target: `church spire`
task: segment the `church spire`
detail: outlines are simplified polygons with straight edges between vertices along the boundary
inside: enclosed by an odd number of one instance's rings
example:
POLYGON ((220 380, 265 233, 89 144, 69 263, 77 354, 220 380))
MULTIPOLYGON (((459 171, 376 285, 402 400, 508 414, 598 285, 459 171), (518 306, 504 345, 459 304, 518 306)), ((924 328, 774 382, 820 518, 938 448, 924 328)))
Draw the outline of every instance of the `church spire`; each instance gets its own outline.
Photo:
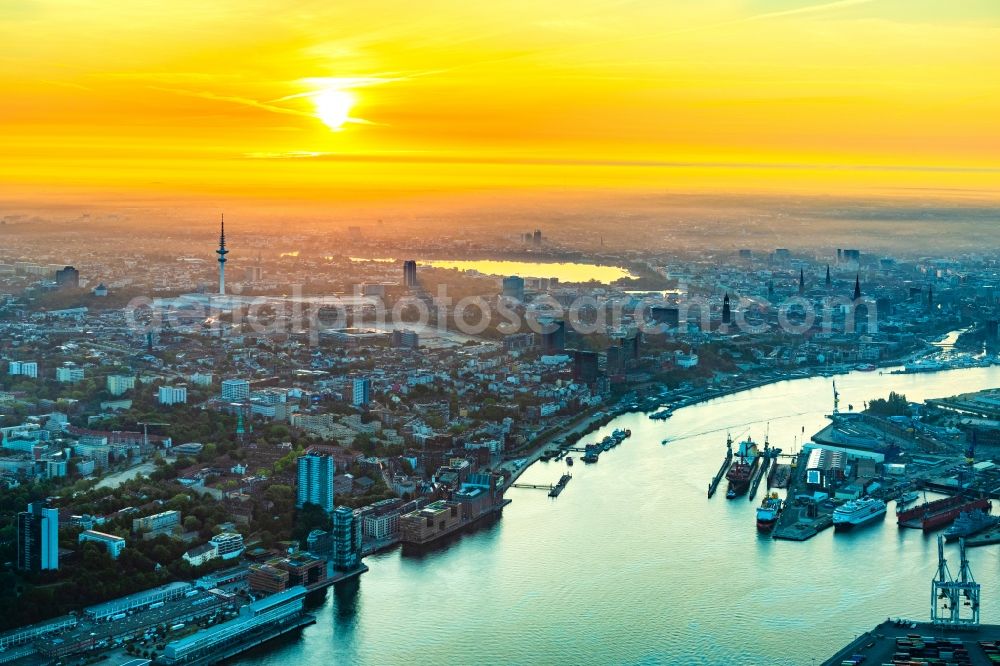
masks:
POLYGON ((832 282, 831 279, 831 275, 830 266, 828 263, 826 266, 826 273, 825 284, 828 289, 830 288, 832 282))
POLYGON ((861 291, 860 280, 860 274, 857 274, 856 281, 854 289, 854 294, 853 298, 856 300, 860 299, 862 295, 861 291))
POLYGON ((805 291, 804 268, 800 267, 799 286, 799 296, 804 295, 805 291))

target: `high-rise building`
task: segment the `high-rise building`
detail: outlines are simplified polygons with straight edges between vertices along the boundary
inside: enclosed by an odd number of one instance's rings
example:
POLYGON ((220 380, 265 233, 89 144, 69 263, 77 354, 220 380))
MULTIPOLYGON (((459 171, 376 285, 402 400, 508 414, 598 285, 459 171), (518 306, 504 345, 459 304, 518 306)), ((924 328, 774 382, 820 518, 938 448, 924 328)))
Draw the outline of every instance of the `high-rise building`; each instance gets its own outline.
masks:
POLYGON ((371 400, 371 380, 367 377, 361 377, 352 379, 352 385, 351 404, 356 407, 366 407, 371 400))
POLYGON ((566 346, 566 329, 564 320, 555 320, 550 323, 546 324, 541 335, 541 342, 543 353, 550 354, 564 351, 566 346))
POLYGON ((393 330, 391 337, 391 343, 394 348, 400 348, 417 349, 419 346, 419 335, 416 331, 408 330, 393 330))
POLYGON ((186 404, 187 400, 187 386, 181 386, 175 387, 169 386, 160 386, 158 392, 158 401, 160 405, 186 404))
POLYGON ((405 287, 413 287, 417 286, 417 263, 413 260, 405 260, 403 266, 403 271, 404 275, 403 282, 405 287))
POLYGON ((540 247, 542 244, 542 232, 536 229, 533 233, 532 238, 533 245, 536 247, 540 247))
POLYGON ((578 350, 574 350, 573 363, 573 380, 589 384, 597 381, 599 367, 598 360, 598 356, 596 352, 578 350))
POLYGON ((109 375, 107 378, 107 390, 114 396, 121 396, 127 391, 135 388, 135 377, 124 375, 109 375))
POLYGON ((722 317, 722 323, 728 326, 731 322, 731 313, 730 298, 728 293, 726 293, 723 300, 722 317))
POLYGON ((79 288, 79 274, 78 270, 71 266, 65 266, 64 268, 56 271, 55 274, 55 281, 58 288, 79 288))
POLYGON ((360 566, 361 562, 362 528, 362 520, 353 509, 340 505, 333 513, 332 539, 333 551, 333 568, 339 571, 352 571, 360 566))
POLYGON ((221 382, 221 391, 220 395, 223 400, 235 401, 239 401, 248 399, 250 394, 250 388, 249 381, 240 379, 226 379, 221 382))
POLYGON ((309 453, 297 459, 297 472, 298 482, 296 507, 300 508, 308 503, 318 505, 329 514, 334 510, 334 488, 335 462, 332 457, 315 453, 309 453))
POLYGON ((26 511, 18 513, 17 569, 26 571, 55 570, 59 569, 58 552, 58 510, 41 503, 30 503, 26 511))
POLYGON ((518 301, 524 301, 524 279, 518 276, 504 277, 502 283, 502 296, 511 299, 518 301))

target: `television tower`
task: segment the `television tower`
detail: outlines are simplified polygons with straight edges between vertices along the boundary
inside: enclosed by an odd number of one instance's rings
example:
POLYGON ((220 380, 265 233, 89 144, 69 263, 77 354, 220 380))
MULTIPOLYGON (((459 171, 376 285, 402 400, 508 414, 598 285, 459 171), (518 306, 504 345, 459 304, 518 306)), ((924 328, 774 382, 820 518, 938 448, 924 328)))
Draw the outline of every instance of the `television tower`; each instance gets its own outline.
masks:
POLYGON ((219 247, 216 251, 218 255, 219 271, 219 296, 225 296, 225 271, 226 255, 229 251, 225 248, 224 217, 223 213, 221 220, 219 247))

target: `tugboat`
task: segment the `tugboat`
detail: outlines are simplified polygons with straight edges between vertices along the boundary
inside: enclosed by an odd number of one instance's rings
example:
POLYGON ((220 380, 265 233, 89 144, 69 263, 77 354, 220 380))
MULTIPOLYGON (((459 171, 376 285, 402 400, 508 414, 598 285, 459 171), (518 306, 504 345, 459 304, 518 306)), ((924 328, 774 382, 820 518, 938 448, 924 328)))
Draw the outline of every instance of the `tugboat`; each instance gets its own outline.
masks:
POLYGON ((763 532, 767 532, 772 530, 782 509, 782 502, 777 493, 773 493, 769 496, 766 496, 756 511, 756 519, 757 529, 763 532))

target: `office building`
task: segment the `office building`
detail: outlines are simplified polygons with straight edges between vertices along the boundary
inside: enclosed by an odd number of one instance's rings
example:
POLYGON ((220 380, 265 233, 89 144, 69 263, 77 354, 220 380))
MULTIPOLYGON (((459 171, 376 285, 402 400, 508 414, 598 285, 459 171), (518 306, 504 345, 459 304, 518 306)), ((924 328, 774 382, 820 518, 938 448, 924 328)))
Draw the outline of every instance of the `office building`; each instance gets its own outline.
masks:
POLYGON ((78 543, 94 542, 99 544, 104 547, 109 555, 113 559, 117 559, 120 554, 125 547, 126 543, 123 538, 101 532, 94 530, 86 530, 81 532, 78 538, 78 543))
POLYGON ((297 472, 298 482, 296 508, 301 508, 308 503, 317 505, 330 514, 334 508, 334 487, 335 463, 333 457, 312 453, 297 458, 297 472))
POLYGON ((37 378, 38 374, 38 366, 36 362, 32 362, 10 361, 8 364, 8 374, 15 376, 25 376, 31 378, 37 378))
POLYGON ((114 396, 121 396, 126 392, 135 388, 135 377, 131 376, 117 375, 109 375, 107 378, 107 390, 114 396))
POLYGON ((564 352, 566 344, 566 326, 564 320, 555 320, 545 326, 541 335, 541 343, 543 354, 551 354, 564 352))
POLYGON ((404 286, 409 287, 413 287, 417 286, 417 265, 415 260, 406 260, 403 265, 404 279, 404 286))
POLYGON ((158 401, 160 405, 166 405, 185 404, 187 401, 187 386, 181 386, 175 387, 167 386, 161 386, 158 390, 158 401))
POLYGON ((61 383, 75 383, 81 381, 85 378, 85 373, 84 369, 76 366, 63 366, 56 369, 56 380, 61 383))
POLYGON ((393 330, 391 338, 391 345, 395 348, 417 349, 419 346, 419 336, 417 332, 410 330, 393 330))
POLYGON ((524 301, 524 292, 525 286, 524 279, 518 276, 504 277, 502 283, 502 297, 519 301, 524 301))
POLYGON ((596 382, 598 377, 598 354, 590 351, 574 350, 573 357, 573 377, 574 381, 590 384, 596 382))
POLYGON ((79 272, 73 266, 67 266, 55 272, 55 281, 58 288, 72 288, 74 289, 79 288, 79 272))
POLYGON ((337 508, 333 513, 332 541, 333 547, 333 568, 339 571, 351 571, 358 568, 361 564, 362 522, 360 518, 352 508, 342 506, 337 508))
POLYGON ((221 382, 221 399, 231 401, 240 401, 248 399, 250 394, 250 386, 249 381, 240 379, 226 379, 221 382))
POLYGON ((58 530, 59 522, 57 509, 49 508, 45 503, 29 503, 27 510, 18 514, 17 529, 17 569, 27 571, 55 570, 59 569, 58 530))
POLYGON ((356 407, 366 407, 371 400, 371 382, 370 378, 364 377, 352 379, 351 404, 356 407))
POLYGON ((661 324, 673 329, 679 328, 679 309, 675 307, 652 306, 651 311, 651 319, 657 324, 661 324))

